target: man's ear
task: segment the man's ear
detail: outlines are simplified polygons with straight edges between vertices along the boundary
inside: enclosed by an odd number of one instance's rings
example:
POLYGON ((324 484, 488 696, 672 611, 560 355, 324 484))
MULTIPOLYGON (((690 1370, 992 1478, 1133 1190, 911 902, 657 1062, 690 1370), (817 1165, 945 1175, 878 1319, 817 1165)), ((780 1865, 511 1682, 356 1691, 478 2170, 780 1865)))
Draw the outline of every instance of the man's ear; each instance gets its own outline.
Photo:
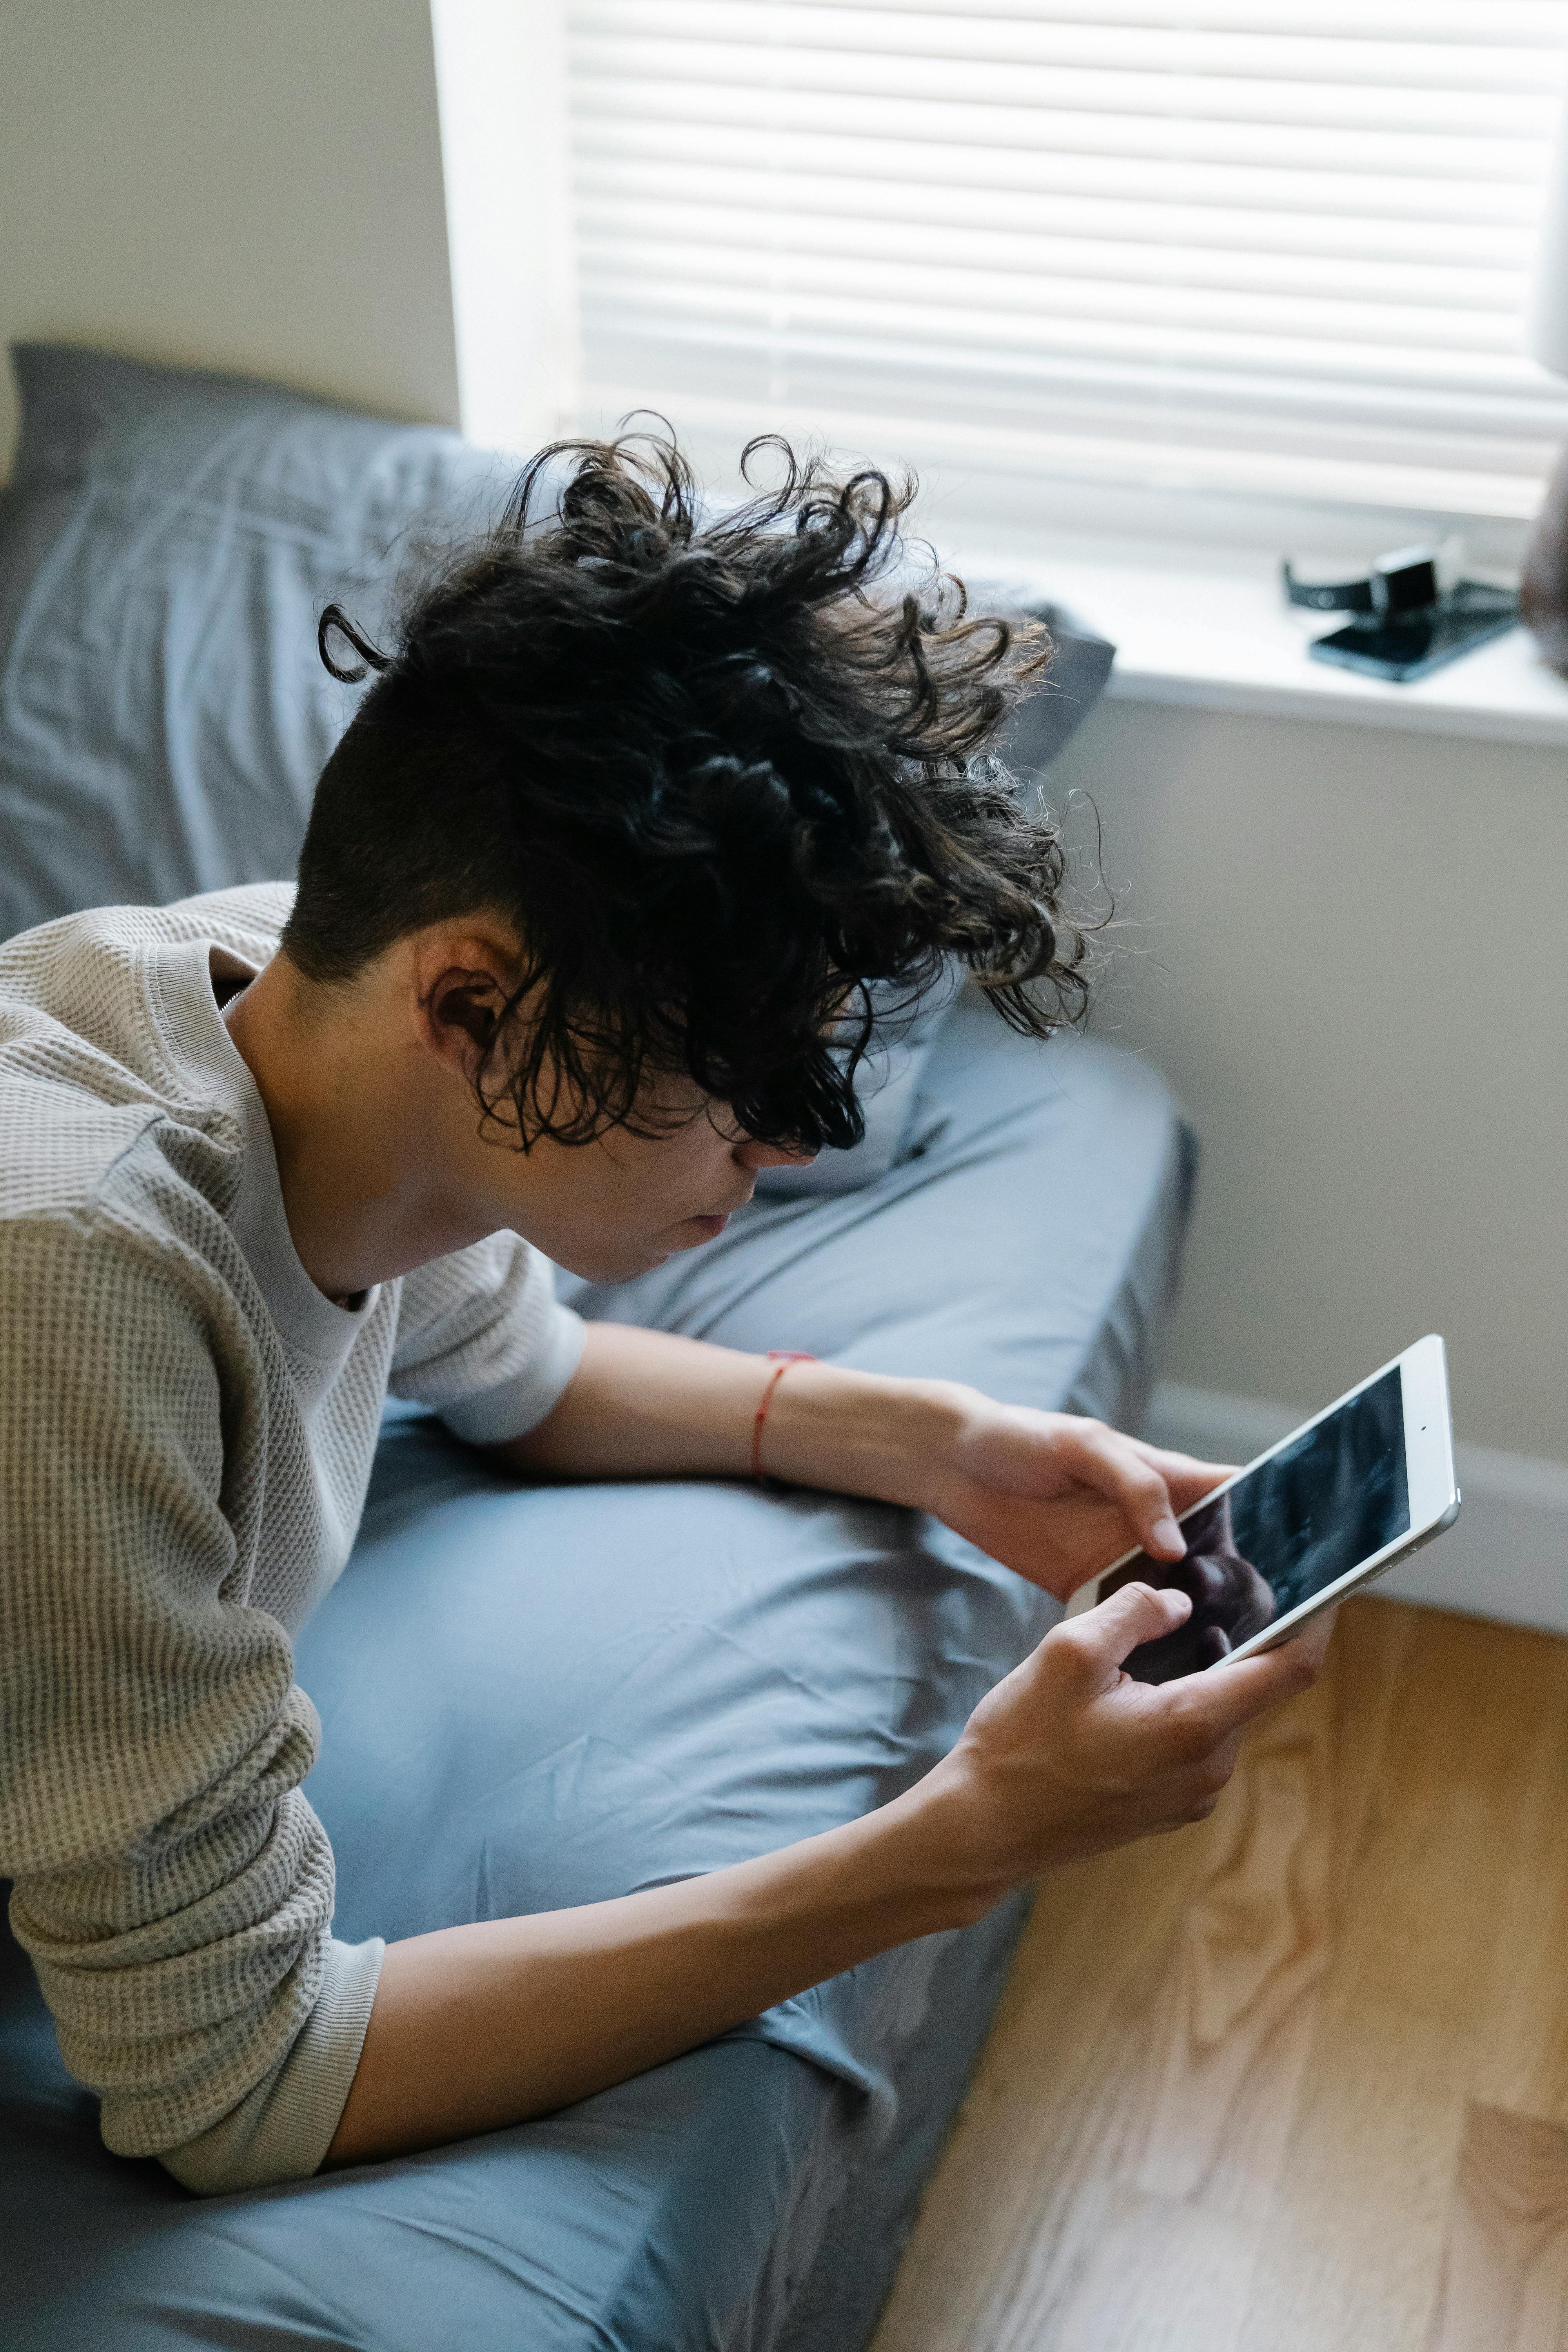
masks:
POLYGON ((491 1050, 506 1002, 505 991, 495 976, 488 971, 452 966, 440 972, 424 998, 431 1042, 442 1062, 469 1077, 491 1050))
POLYGON ((483 930, 450 926, 435 929, 414 942, 407 974, 417 1030, 424 1045, 444 1067, 471 1083, 494 1046, 517 980, 517 953, 506 941, 483 930))
POLYGON ((524 970, 521 948, 509 929, 483 919, 437 925, 409 940, 401 951, 405 959, 397 981, 408 992, 404 1003, 420 1044, 442 1067, 472 1087, 495 1048, 524 970))
POLYGON ((455 968, 442 973, 430 993, 430 1025, 449 1039, 449 1052, 465 1063, 489 1053, 494 1044, 505 999, 500 982, 488 971, 460 971, 455 968))

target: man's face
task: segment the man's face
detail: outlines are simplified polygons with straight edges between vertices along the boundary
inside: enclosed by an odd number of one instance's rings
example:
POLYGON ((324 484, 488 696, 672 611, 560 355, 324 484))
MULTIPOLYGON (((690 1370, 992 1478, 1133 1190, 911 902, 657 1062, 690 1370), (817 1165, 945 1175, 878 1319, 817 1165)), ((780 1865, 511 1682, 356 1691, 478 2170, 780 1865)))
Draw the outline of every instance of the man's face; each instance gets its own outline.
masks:
POLYGON ((602 1283, 626 1279, 719 1235, 729 1217, 751 1198, 759 1169, 805 1163, 812 1157, 754 1142, 687 1078, 661 1079, 639 1103, 635 1129, 610 1128, 588 1144, 570 1147, 542 1137, 521 1152, 513 1129, 482 1116, 475 1088, 489 1062, 497 1007, 505 1005, 517 950, 492 930, 447 925, 395 943, 345 988, 331 992, 307 982, 282 953, 226 1004, 222 1018, 263 1096, 291 1233, 305 1270, 329 1297, 349 1297, 502 1230, 515 1231, 574 1273, 602 1283))
POLYGON ((610 1128, 587 1145, 563 1145, 543 1136, 520 1151, 514 1129, 479 1118, 474 1087, 488 1060, 488 1016, 505 1004, 517 962, 515 942, 489 927, 436 927, 391 949, 367 977, 363 992, 372 1024, 397 1043, 392 1091, 401 1137, 413 1120, 424 1212, 417 1245, 431 1255, 501 1228, 518 1232, 559 1264, 589 1280, 623 1280, 716 1237, 731 1213, 750 1200, 760 1168, 805 1163, 812 1156, 756 1143, 685 1076, 659 1076, 638 1101, 635 1128, 610 1128))
POLYGON ((482 1144, 498 1193, 504 1193, 510 1213, 497 1217, 576 1275, 602 1282, 622 1280, 717 1237, 734 1211, 751 1199, 760 1168, 805 1164, 812 1156, 759 1144, 740 1134, 721 1107, 708 1104, 689 1082, 663 1085, 644 1135, 617 1127, 585 1146, 566 1146, 541 1138, 525 1155, 498 1139, 482 1144))

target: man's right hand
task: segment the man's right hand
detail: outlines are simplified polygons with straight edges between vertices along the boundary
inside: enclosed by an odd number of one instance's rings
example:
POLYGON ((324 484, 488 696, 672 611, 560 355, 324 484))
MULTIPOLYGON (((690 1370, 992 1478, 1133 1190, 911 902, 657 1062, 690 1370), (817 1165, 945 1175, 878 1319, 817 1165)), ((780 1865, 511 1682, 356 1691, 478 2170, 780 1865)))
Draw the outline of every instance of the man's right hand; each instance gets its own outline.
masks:
POLYGON ((982 1911, 1011 1887, 1053 1866, 1208 1816, 1232 1772, 1245 1727, 1266 1709, 1311 1686, 1333 1627, 1333 1612, 1322 1612, 1297 1638, 1274 1650, 1159 1685, 1142 1685, 1121 1672, 1123 1659, 1139 1644, 1175 1631, 1191 1611, 1186 1594, 1132 1582, 1093 1609, 1054 1628, 1031 1655, 980 1702, 955 1749, 905 1799, 931 1864, 953 1870, 952 1891, 982 1911))

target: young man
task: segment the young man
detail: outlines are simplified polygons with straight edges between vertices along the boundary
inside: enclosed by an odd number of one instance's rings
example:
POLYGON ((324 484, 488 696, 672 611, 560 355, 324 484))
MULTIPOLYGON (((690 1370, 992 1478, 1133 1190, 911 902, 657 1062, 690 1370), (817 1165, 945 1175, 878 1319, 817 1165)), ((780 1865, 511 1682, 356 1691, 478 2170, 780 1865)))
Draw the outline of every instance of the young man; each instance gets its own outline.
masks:
POLYGON ((1058 842, 986 765, 983 748, 1039 649, 1020 633, 891 594, 900 500, 876 475, 841 485, 794 467, 778 495, 704 529, 673 450, 582 449, 552 515, 531 518, 531 474, 499 530, 414 600, 389 658, 333 609, 325 623, 380 672, 321 778, 294 893, 274 885, 52 923, 0 951, 0 1475, 5 1498, 0 1613, 0 1864, 73 2072, 100 2093, 106 2142, 215 2191, 425 2147, 545 2112, 657 2063, 884 1948, 967 1921, 1044 1868, 1205 1812, 1252 1716, 1310 1681, 1320 1640, 1158 1690, 1120 1673, 1127 1651, 1182 1622, 1185 1599, 1134 1585, 1047 1640, 982 1703, 955 1751, 915 1789, 866 1819, 707 1877, 565 1913, 462 1926, 384 1948, 333 1940, 331 1853, 301 1790, 320 1729, 293 1677, 290 1636, 347 1557, 389 1385, 528 1476, 773 1475, 923 1508, 1061 1598, 1132 1539, 1178 1557, 1173 1520, 1219 1474, 1083 1421, 997 1404, 956 1385, 767 1361, 647 1331, 582 1324, 555 1302, 545 1256, 603 1281, 627 1276, 716 1234, 763 1168, 857 1139, 852 1066, 869 980, 921 990, 956 954, 1015 1025, 1041 1034, 1078 983, 1058 842))

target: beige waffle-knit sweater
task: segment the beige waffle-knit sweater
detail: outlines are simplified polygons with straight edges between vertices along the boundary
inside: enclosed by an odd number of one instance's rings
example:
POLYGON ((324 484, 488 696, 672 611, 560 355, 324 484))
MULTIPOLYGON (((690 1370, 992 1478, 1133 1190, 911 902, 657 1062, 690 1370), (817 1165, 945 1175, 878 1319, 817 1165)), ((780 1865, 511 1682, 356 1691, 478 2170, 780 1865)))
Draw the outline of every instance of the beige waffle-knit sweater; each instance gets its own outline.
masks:
POLYGON ((310 2175, 329 2147, 358 2059, 384 1947, 332 1939, 333 1860, 323 1829, 299 1788, 317 1752, 320 1725, 292 1673, 291 1634, 341 1571, 358 1526, 385 1391, 428 1403, 475 1443, 504 1440, 543 1419, 576 1368, 582 1327, 554 1301, 548 1266, 518 1237, 501 1234, 339 1307, 314 1287, 291 1247, 264 1105, 221 1019, 214 983, 245 979, 271 955, 290 902, 286 887, 258 885, 155 909, 107 909, 44 926, 0 948, 0 1874, 14 1878, 11 1923, 34 1959, 70 2072, 101 2095, 103 2138, 112 2150, 158 2158, 186 2185, 210 2191, 310 2175))

